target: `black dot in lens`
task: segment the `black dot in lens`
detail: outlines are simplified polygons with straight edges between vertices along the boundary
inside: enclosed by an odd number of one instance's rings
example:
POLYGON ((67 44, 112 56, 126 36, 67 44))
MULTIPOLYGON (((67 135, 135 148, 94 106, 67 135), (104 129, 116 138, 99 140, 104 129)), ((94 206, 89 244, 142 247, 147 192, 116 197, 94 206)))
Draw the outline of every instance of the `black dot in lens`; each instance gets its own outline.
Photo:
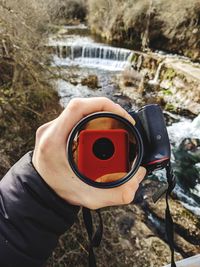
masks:
POLYGON ((96 157, 102 160, 106 160, 110 158, 111 158, 114 153, 115 149, 113 144, 111 140, 107 138, 99 138, 101 139, 97 139, 93 145, 93 152, 96 157))

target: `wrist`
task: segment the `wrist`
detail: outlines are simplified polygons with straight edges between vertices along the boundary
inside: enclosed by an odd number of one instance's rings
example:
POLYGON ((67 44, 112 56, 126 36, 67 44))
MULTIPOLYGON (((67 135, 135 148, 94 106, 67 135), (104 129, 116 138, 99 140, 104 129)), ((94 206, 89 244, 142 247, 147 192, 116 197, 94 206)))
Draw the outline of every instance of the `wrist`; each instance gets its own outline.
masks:
MULTIPOLYGON (((61 198, 68 203, 72 205, 79 206, 81 206, 80 200, 80 196, 77 196, 77 191, 72 189, 77 187, 77 180, 76 182, 73 180, 77 179, 73 174, 69 174, 67 171, 67 166, 63 169, 66 169, 66 175, 59 171, 60 168, 53 168, 59 170, 57 171, 56 172, 49 167, 49 169, 47 166, 47 160, 44 159, 40 156, 34 151, 33 153, 32 160, 32 164, 34 168, 46 185, 51 188, 52 191, 61 198), (69 184, 69 177, 70 175, 72 179, 70 181, 70 187, 69 184)), ((48 166, 51 166, 51 164, 48 164, 48 166)), ((80 189, 79 191, 78 189, 79 193, 80 195, 80 189)))

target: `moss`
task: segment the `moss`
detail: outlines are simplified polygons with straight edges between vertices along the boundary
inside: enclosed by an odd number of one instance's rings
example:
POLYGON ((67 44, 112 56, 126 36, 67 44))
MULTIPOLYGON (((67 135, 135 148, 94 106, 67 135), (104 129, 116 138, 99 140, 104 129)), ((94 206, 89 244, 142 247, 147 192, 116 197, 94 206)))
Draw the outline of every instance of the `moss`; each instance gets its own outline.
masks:
POLYGON ((139 57, 139 55, 135 53, 134 52, 130 58, 130 62, 132 63, 136 63, 139 57))
POLYGON ((163 80, 170 80, 170 81, 177 75, 174 69, 172 68, 167 68, 165 72, 164 70, 163 76, 163 80))
POLYGON ((172 104, 171 103, 167 103, 165 107, 166 110, 172 112, 176 112, 177 108, 172 104))
POLYGON ((187 50, 185 53, 186 56, 190 58, 193 58, 194 57, 194 53, 190 50, 187 50))
POLYGON ((162 89, 162 93, 165 95, 172 95, 173 94, 171 90, 169 89, 162 89))

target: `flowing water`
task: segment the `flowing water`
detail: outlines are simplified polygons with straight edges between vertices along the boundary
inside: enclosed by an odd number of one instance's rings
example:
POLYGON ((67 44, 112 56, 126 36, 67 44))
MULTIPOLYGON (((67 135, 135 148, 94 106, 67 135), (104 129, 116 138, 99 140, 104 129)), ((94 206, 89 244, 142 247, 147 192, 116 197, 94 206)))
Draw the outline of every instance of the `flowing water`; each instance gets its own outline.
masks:
POLYGON ((128 63, 128 59, 133 53, 131 50, 127 49, 108 46, 103 44, 94 42, 90 37, 71 35, 61 40, 56 40, 51 39, 49 45, 55 47, 54 64, 61 66, 77 66, 89 68, 96 68, 115 72, 120 71, 124 69, 128 63))
MULTIPOLYGON (((65 107, 71 98, 78 97, 106 96, 123 106, 127 110, 135 109, 138 107, 129 98, 122 96, 118 89, 116 76, 127 66, 130 65, 129 58, 132 57, 134 52, 128 49, 109 46, 105 44, 95 42, 90 36, 77 35, 74 28, 74 34, 67 34, 60 38, 51 37, 48 45, 53 48, 54 53, 53 58, 53 67, 59 67, 60 72, 65 79, 57 79, 55 82, 61 97, 61 103, 65 107), (89 75, 94 75, 98 77, 98 88, 92 90, 87 86, 81 84, 81 79, 89 75)), ((174 123, 168 127, 169 136, 173 149, 178 147, 185 138, 195 138, 200 139, 200 114, 193 121, 187 118, 180 117, 178 122, 174 123)), ((198 162, 192 167, 196 169, 199 175, 195 185, 192 188, 186 189, 179 180, 174 192, 178 199, 182 202, 183 206, 191 211, 198 216, 200 216, 200 163, 198 162)), ((158 69, 152 83, 157 83, 161 66, 159 65, 158 69)), ((157 175, 157 179, 163 179, 163 173, 161 170, 157 175)), ((172 155, 173 164, 176 165, 176 161, 174 155, 172 155)), ((69 27, 71 31, 73 29, 69 27)))
MULTIPOLYGON (((170 138, 170 142, 172 146, 172 148, 176 149, 176 147, 180 146, 181 142, 185 139, 189 138, 195 140, 200 139, 200 113, 194 120, 184 119, 186 118, 181 118, 180 122, 174 123, 168 127, 168 133, 170 138)), ((184 207, 188 209, 198 216, 200 217, 200 164, 199 160, 195 161, 195 157, 194 155, 194 159, 193 166, 190 167, 193 168, 198 172, 198 177, 196 178, 195 185, 191 188, 184 188, 178 183, 174 190, 176 195, 181 201, 184 207)), ((173 153, 172 156, 173 164, 176 168, 177 163, 176 160, 176 156, 175 158, 173 153)), ((199 146, 196 153, 198 157, 198 159, 200 159, 200 146, 199 146)), ((187 154, 192 157, 192 150, 187 154)))

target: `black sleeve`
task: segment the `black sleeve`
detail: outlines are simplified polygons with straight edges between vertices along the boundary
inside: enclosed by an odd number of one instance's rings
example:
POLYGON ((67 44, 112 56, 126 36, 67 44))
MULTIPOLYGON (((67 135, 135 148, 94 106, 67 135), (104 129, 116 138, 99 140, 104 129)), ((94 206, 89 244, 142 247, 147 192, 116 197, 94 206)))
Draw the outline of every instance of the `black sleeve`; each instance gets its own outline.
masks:
POLYGON ((0 267, 36 267, 43 266, 45 262, 55 247, 57 243, 59 236, 65 232, 74 222, 78 213, 79 207, 70 205, 62 199, 47 185, 34 168, 31 162, 32 154, 30 151, 18 161, 9 171, 0 182, 0 267))

